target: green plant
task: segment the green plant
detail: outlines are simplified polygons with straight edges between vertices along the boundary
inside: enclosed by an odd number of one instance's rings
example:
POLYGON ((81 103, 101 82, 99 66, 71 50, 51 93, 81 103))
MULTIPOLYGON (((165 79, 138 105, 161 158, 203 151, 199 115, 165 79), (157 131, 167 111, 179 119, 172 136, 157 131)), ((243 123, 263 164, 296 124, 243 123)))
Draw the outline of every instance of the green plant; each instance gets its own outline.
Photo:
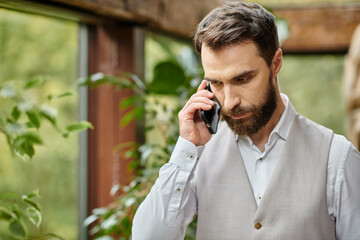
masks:
MULTIPOLYGON (((46 100, 33 98, 39 88, 47 82, 46 77, 38 76, 22 84, 13 80, 0 84, 0 100, 2 107, 0 114, 0 133, 5 136, 10 151, 14 160, 30 161, 36 153, 36 146, 44 144, 39 131, 46 120, 59 134, 66 138, 69 134, 80 132, 88 128, 93 128, 89 122, 84 121, 71 123, 64 128, 60 127, 57 121, 57 109, 50 104, 62 98, 73 95, 73 92, 67 92, 56 95, 48 95, 46 100)), ((43 239, 63 239, 52 233, 44 233, 34 236, 28 234, 28 230, 34 227, 39 229, 42 221, 42 214, 41 208, 37 200, 40 196, 37 190, 21 196, 8 192, 0 192, 0 220, 8 222, 8 228, 9 234, 2 233, 1 237, 5 237, 8 239, 38 239, 41 237, 43 239)))

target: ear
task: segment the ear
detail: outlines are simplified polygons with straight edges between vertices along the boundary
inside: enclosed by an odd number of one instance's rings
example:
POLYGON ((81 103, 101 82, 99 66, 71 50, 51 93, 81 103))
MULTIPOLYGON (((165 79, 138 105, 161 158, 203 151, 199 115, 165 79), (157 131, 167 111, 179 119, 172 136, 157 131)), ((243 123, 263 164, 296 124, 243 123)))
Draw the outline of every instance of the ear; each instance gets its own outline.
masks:
POLYGON ((272 61, 271 67, 272 73, 273 71, 273 76, 276 76, 280 71, 282 64, 282 50, 279 48, 275 53, 275 54, 272 61))

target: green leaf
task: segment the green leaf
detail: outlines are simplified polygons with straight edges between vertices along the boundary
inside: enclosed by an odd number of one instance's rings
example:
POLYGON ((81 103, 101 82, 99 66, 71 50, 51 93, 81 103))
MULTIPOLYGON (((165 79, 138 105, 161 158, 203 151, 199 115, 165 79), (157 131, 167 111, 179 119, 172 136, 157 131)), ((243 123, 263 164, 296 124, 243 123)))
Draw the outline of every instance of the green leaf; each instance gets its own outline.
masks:
POLYGON ((120 184, 116 184, 112 186, 110 193, 111 196, 115 196, 117 192, 118 193, 121 189, 121 188, 120 184))
POLYGON ((66 240, 64 238, 54 233, 51 233, 47 232, 43 234, 46 236, 47 236, 54 237, 50 239, 53 240, 66 240))
POLYGON ((6 220, 7 221, 11 221, 9 220, 15 219, 17 218, 15 214, 13 213, 8 209, 4 207, 0 206, 0 219, 6 220))
POLYGON ((15 106, 12 111, 11 114, 12 117, 15 122, 18 120, 21 114, 21 113, 17 106, 15 106))
POLYGON ((102 216, 106 214, 106 213, 110 210, 104 207, 101 208, 96 208, 92 210, 92 214, 98 216, 102 216))
POLYGON ((108 230, 112 228, 113 227, 118 224, 117 219, 115 214, 111 214, 109 217, 104 219, 101 223, 101 227, 106 230, 108 230))
POLYGON ((31 222, 39 228, 42 220, 42 217, 39 211, 33 207, 30 207, 26 209, 26 212, 27 216, 31 222))
POLYGON ((127 158, 135 158, 137 155, 137 151, 133 149, 131 149, 129 150, 124 152, 123 156, 127 158))
POLYGON ((40 212, 41 210, 39 204, 33 201, 34 198, 40 198, 39 191, 37 190, 34 191, 26 195, 24 195, 22 196, 22 200, 26 203, 30 205, 38 211, 40 212))
POLYGON ((15 138, 12 145, 15 151, 22 155, 27 154, 31 159, 35 153, 34 144, 41 144, 42 142, 41 140, 36 134, 32 133, 26 133, 24 134, 19 136, 15 138))
POLYGON ((69 96, 73 96, 74 94, 74 92, 72 91, 68 91, 63 93, 58 95, 57 98, 61 98, 69 96))
POLYGON ((54 99, 56 100, 57 99, 69 96, 73 96, 74 94, 74 92, 72 91, 68 91, 61 94, 57 95, 48 95, 47 97, 49 101, 50 99, 50 101, 54 99))
POLYGON ((134 117, 138 119, 141 119, 145 114, 146 113, 144 107, 140 106, 136 106, 134 109, 134 117))
POLYGON ((9 229, 12 234, 19 237, 25 237, 26 233, 25 227, 22 222, 18 221, 19 220, 16 220, 12 221, 9 225, 9 229))
POLYGON ((130 96, 125 98, 121 101, 119 105, 120 109, 124 109, 133 105, 134 105, 136 98, 136 96, 132 95, 134 96, 130 96))
POLYGON ((145 115, 145 111, 143 107, 138 106, 132 109, 123 116, 120 122, 120 126, 123 127, 127 126, 128 124, 136 118, 136 119, 140 119, 145 115))
POLYGON ((90 83, 92 87, 97 87, 105 83, 109 83, 109 78, 102 73, 100 72, 98 73, 96 73, 90 76, 90 83))
POLYGON ((44 84, 46 80, 43 76, 39 76, 35 77, 31 80, 25 83, 24 88, 23 86, 24 90, 40 86, 44 84))
POLYGON ((186 77, 184 71, 180 65, 172 61, 167 61, 159 63, 155 66, 154 71, 154 76, 152 81, 150 84, 150 92, 157 94, 178 95, 177 89, 181 86, 186 84, 186 77))
POLYGON ((31 111, 27 111, 26 114, 30 122, 34 127, 38 129, 39 127, 40 129, 41 122, 41 118, 39 113, 33 110, 29 110, 31 111))
POLYGON ((120 224, 121 224, 126 235, 129 236, 131 233, 131 222, 128 217, 124 217, 121 222, 120 224))
POLYGON ((92 129, 94 129, 93 125, 90 122, 86 121, 82 121, 78 122, 71 124, 66 127, 66 130, 69 132, 80 132, 85 130, 89 128, 92 129))
POLYGON ((43 144, 43 142, 39 135, 33 132, 27 132, 21 135, 27 140, 27 141, 32 143, 35 144, 39 145, 43 144))
POLYGON ((91 215, 89 216, 84 220, 83 225, 85 226, 89 226, 97 220, 98 220, 98 217, 95 215, 91 215))
POLYGON ((22 199, 23 201, 30 205, 38 211, 41 211, 40 206, 38 205, 39 204, 31 200, 25 196, 23 196, 22 199))
POLYGON ((123 127, 127 126, 133 119, 134 121, 135 115, 135 111, 136 110, 132 109, 123 116, 120 122, 120 126, 123 127))
POLYGON ((22 215, 22 211, 21 211, 19 206, 17 205, 19 204, 13 203, 11 206, 11 210, 14 215, 16 216, 15 219, 18 220, 20 219, 22 215))
POLYGON ((34 156, 35 152, 35 150, 32 144, 26 143, 23 146, 23 150, 25 154, 29 156, 31 159, 34 156))
POLYGON ((90 77, 82 77, 77 80, 77 85, 80 86, 85 86, 89 85, 90 81, 90 77))
POLYGON ((45 118, 55 126, 56 126, 56 121, 55 117, 57 116, 57 109, 51 106, 45 104, 41 106, 40 112, 41 116, 45 117, 45 118))
POLYGON ((127 208, 131 206, 135 203, 136 203, 136 198, 132 197, 129 198, 125 201, 124 206, 127 208))
POLYGON ((127 167, 128 171, 132 171, 134 170, 140 166, 140 162, 138 161, 133 160, 133 161, 130 162, 127 167))
POLYGON ((35 190, 32 192, 26 195, 27 198, 31 199, 37 197, 35 198, 40 198, 39 192, 38 188, 37 190, 35 190))

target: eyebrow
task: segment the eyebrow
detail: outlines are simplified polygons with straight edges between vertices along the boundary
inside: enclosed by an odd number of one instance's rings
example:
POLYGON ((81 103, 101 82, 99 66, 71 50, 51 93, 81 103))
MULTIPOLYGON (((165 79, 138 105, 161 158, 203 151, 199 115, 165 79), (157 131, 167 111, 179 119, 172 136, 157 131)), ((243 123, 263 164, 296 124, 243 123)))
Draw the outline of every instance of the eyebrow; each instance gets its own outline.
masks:
MULTIPOLYGON (((249 71, 245 71, 238 74, 231 78, 231 80, 233 80, 249 76, 250 75, 254 75, 252 74, 256 73, 256 70, 247 70, 249 71)), ((210 82, 214 82, 219 80, 209 78, 205 76, 204 79, 210 82)))

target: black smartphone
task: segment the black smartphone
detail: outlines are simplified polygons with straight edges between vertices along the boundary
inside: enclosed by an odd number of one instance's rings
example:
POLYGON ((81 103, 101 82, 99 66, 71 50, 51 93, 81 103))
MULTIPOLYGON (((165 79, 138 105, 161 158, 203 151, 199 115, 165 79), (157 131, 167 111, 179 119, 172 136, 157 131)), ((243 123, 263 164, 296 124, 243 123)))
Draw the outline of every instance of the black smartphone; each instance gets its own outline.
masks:
MULTIPOLYGON (((215 134, 217 132, 218 124, 220 120, 220 113, 221 107, 216 98, 211 99, 215 102, 215 105, 209 110, 202 110, 200 111, 200 115, 202 119, 205 123, 208 129, 211 134, 215 134)), ((208 81, 207 80, 207 85, 205 89, 211 92, 210 82, 208 81)))

